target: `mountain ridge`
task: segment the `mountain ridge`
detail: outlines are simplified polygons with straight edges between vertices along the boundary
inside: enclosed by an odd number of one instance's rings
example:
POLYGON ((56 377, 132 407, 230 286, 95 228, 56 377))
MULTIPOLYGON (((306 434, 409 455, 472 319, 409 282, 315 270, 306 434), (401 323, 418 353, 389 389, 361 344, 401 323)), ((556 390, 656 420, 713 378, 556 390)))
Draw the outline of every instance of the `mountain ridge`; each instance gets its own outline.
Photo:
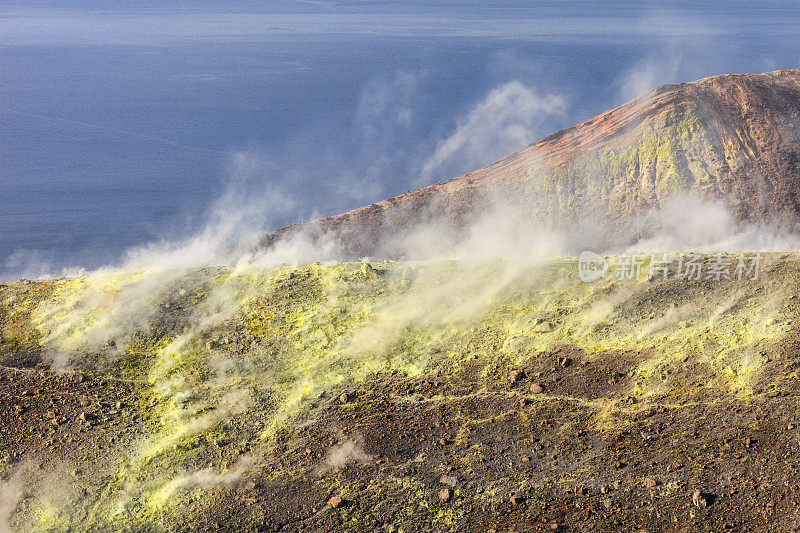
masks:
POLYGON ((707 77, 692 82, 663 85, 635 99, 536 141, 482 168, 343 213, 283 227, 259 239, 258 248, 268 248, 300 232, 316 240, 331 235, 349 256, 391 256, 394 251, 385 247, 386 235, 411 229, 422 219, 442 221, 461 229, 486 207, 484 200, 498 190, 547 226, 562 227, 588 217, 597 219, 613 233, 621 220, 650 213, 676 194, 691 192, 706 201, 722 199, 738 222, 782 221, 794 225, 800 220, 800 68, 757 74, 726 74, 707 77))

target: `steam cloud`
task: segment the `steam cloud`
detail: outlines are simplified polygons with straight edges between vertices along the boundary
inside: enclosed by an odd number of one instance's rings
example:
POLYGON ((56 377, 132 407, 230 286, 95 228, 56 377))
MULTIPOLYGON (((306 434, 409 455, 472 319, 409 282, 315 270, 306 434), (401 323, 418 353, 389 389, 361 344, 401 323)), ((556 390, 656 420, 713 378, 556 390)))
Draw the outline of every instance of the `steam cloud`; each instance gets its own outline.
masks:
POLYGON ((24 481, 23 477, 24 473, 22 468, 18 468, 8 480, 0 482, 0 531, 8 532, 12 530, 10 519, 17 505, 24 495, 24 481))
POLYGON ((371 462, 374 458, 363 449, 363 440, 360 436, 354 439, 349 438, 328 450, 324 464, 317 469, 318 474, 323 474, 332 471, 336 471, 353 462, 364 464, 371 462))
POLYGON ((218 485, 232 485, 238 482, 242 477, 255 463, 256 459, 250 456, 244 456, 228 471, 224 473, 220 473, 216 471, 211 467, 178 476, 169 482, 157 493, 156 498, 163 500, 168 498, 180 491, 186 491, 201 487, 208 487, 218 485))
POLYGON ((518 81, 511 81, 492 90, 487 97, 460 120, 454 132, 438 145, 435 153, 424 163, 420 182, 427 184, 437 176, 447 176, 479 167, 529 143, 543 134, 541 130, 542 117, 564 114, 567 106, 565 99, 557 94, 540 95, 533 89, 518 81))

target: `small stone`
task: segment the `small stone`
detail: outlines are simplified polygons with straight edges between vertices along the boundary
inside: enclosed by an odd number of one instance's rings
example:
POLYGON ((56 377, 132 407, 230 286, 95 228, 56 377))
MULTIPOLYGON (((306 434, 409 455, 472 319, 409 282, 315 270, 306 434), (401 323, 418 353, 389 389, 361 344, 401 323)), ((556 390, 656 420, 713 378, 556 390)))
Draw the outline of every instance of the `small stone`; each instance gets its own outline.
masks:
POLYGON ((522 407, 524 407, 530 402, 526 399, 528 398, 520 398, 519 401, 519 405, 522 407))
POLYGON ((449 501, 452 496, 452 491, 448 488, 444 488, 439 491, 438 496, 439 500, 443 502, 445 502, 449 501))
POLYGON ((524 501, 524 497, 519 493, 515 493, 510 496, 510 501, 512 505, 516 506, 520 504, 524 501))
POLYGON ((600 492, 603 494, 607 494, 609 491, 609 487, 606 485, 602 485, 600 488, 600 492))
POLYGON ((569 357, 559 358, 559 364, 564 368, 565 368, 571 365, 572 361, 569 357))
POLYGON ((646 477, 644 480, 644 483, 647 488, 652 488, 656 487, 657 483, 657 482, 654 478, 650 477, 646 477))
POLYGON ((343 501, 341 497, 339 496, 334 496, 330 498, 329 503, 331 507, 335 509, 341 506, 341 505, 343 501))
POLYGON ((555 531, 557 531, 559 528, 559 524, 557 523, 552 523, 550 526, 550 530, 555 531))
POLYGON ((339 397, 340 402, 343 404, 345 404, 349 402, 349 395, 346 393, 342 393, 339 397))
POLYGON ((533 394, 539 394, 543 392, 543 387, 537 382, 530 385, 530 392, 533 394))
POLYGON ((705 495, 701 492, 702 491, 698 489, 693 492, 692 501, 694 505, 700 508, 706 508, 708 503, 705 495))
POLYGON ((376 279, 378 275, 379 271, 373 267, 368 263, 364 262, 361 266, 361 272, 365 279, 370 280, 376 279))
POLYGON ((543 320, 539 319, 533 328, 533 331, 539 333, 547 333, 552 332, 553 328, 550 322, 543 320))
POLYGON ((513 383, 520 381, 523 377, 524 375, 522 371, 518 370, 511 370, 513 371, 509 372, 508 377, 509 381, 513 383))
POLYGON ((451 487, 455 487, 458 481, 456 476, 449 475, 443 474, 440 478, 439 480, 441 484, 447 485, 451 487))
POLYGON ((447 444, 447 440, 445 438, 441 438, 439 441, 439 444, 443 446, 447 444))

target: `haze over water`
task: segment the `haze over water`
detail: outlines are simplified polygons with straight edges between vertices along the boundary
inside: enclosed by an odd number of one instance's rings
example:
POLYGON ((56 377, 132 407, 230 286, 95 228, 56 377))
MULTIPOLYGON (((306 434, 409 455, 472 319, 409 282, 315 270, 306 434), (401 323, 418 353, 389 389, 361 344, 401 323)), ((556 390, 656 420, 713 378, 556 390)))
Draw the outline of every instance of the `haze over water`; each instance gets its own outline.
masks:
POLYGON ((759 72, 800 66, 800 12, 796 3, 709 3, 701 9, 688 2, 654 2, 636 10, 621 2, 538 2, 468 3, 456 10, 444 3, 279 2, 268 10, 249 2, 233 2, 223 9, 212 3, 140 3, 134 11, 115 2, 73 2, 69 11, 47 2, 10 1, 0 11, 0 279, 60 274, 65 267, 93 268, 114 260, 130 246, 185 236, 203 224, 214 201, 226 192, 261 201, 264 211, 253 231, 265 231, 303 219, 343 211, 471 170, 546 135, 615 106, 657 85, 731 72, 759 72))

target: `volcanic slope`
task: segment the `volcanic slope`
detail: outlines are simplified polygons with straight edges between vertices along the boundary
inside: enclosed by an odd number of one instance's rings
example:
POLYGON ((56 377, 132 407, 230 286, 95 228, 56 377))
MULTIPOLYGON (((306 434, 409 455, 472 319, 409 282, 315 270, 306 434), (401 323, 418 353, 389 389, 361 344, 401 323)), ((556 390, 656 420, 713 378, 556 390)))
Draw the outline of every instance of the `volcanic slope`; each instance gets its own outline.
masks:
POLYGON ((397 258, 405 256, 395 237, 429 222, 459 231, 499 203, 512 205, 522 218, 561 229, 589 220, 603 231, 596 238, 602 243, 623 237, 642 237, 628 232, 631 221, 659 209, 670 197, 691 192, 702 200, 723 200, 738 222, 776 221, 796 225, 800 218, 800 68, 759 74, 719 75, 692 82, 661 86, 643 96, 534 143, 490 165, 464 175, 444 181, 338 215, 282 228, 260 239, 261 249, 301 233, 315 240, 327 238, 347 257, 397 258))
POLYGON ((648 278, 646 260, 639 278, 621 281, 609 275, 589 284, 579 281, 576 259, 555 259, 524 265, 501 261, 476 265, 461 261, 312 264, 255 270, 224 268, 163 272, 98 272, 86 278, 0 284, 0 475, 3 481, 0 527, 29 531, 613 531, 777 531, 799 527, 800 413, 799 256, 767 253, 740 279, 679 279, 673 263, 667 277, 648 278))

